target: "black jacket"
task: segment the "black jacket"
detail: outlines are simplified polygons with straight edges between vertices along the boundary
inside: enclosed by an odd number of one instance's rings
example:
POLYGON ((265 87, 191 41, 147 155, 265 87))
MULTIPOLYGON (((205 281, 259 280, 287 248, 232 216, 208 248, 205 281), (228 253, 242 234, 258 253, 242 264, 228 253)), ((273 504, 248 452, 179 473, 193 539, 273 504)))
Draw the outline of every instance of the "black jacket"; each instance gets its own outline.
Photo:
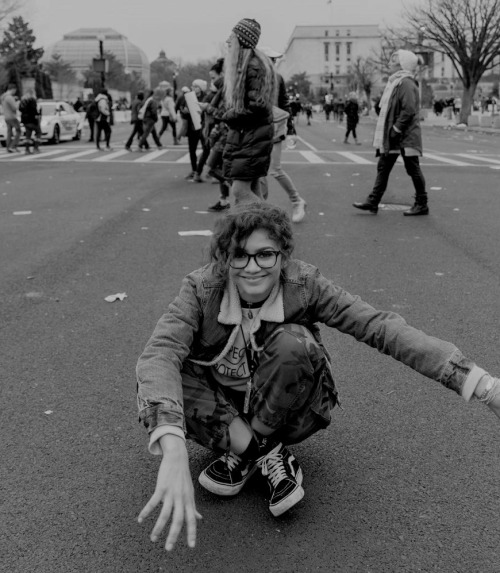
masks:
POLYGON ((262 91, 262 85, 264 72, 258 59, 254 56, 250 61, 247 72, 245 109, 239 113, 234 109, 229 109, 222 118, 227 124, 229 128, 226 143, 223 154, 223 169, 224 177, 228 179, 245 180, 251 180, 266 176, 269 168, 274 136, 274 128, 271 101, 263 101, 259 95, 262 91))

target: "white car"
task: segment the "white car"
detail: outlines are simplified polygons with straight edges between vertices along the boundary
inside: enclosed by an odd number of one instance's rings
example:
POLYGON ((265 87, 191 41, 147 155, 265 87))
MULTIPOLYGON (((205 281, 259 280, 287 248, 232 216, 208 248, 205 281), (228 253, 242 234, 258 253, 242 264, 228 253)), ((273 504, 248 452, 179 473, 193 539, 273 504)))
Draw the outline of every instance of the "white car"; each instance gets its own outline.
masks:
MULTIPOLYGON (((80 140, 84 122, 84 114, 77 113, 71 105, 63 101, 43 100, 38 100, 38 106, 41 112, 41 119, 40 124, 42 141, 47 141, 56 144, 63 140, 80 140)), ((5 147, 6 145, 7 127, 3 116, 0 116, 0 144, 5 147)), ((22 126, 22 140, 24 137, 24 126, 22 126)))

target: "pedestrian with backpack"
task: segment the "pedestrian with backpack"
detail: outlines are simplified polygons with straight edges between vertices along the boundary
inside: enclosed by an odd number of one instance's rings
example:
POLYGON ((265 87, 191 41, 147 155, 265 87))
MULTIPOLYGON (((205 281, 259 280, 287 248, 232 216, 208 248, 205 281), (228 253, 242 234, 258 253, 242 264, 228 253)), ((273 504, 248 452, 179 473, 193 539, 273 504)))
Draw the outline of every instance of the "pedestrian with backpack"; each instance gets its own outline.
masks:
POLYGON ((103 150, 100 146, 101 133, 104 133, 105 142, 106 146, 106 150, 111 151, 110 140, 112 131, 111 128, 111 111, 109 103, 108 91, 103 87, 95 100, 97 105, 98 113, 99 113, 96 120, 97 131, 96 132, 96 146, 99 151, 103 150))
POLYGON ((153 92, 152 90, 145 102, 139 111, 138 116, 143 122, 143 134, 139 142, 139 150, 150 149, 147 140, 150 134, 151 134, 158 149, 162 149, 163 147, 156 131, 155 125, 158 120, 158 111, 163 94, 163 92, 160 88, 156 88, 153 92))
POLYGON ((21 114, 21 122, 23 123, 25 130, 25 153, 30 155, 31 151, 30 148, 33 147, 33 153, 39 153, 39 145, 41 137, 40 120, 40 115, 34 91, 32 88, 28 88, 21 99, 19 106, 19 110, 21 114))
MULTIPOLYGON (((125 149, 131 152, 131 146, 134 138, 136 135, 140 142, 144 132, 143 127, 143 120, 139 118, 139 112, 144 104, 144 93, 141 91, 137 93, 137 95, 132 103, 131 110, 131 119, 130 123, 134 126, 133 127, 132 131, 125 145, 125 149)), ((146 141, 147 148, 149 150, 149 146, 146 141)))
POLYGON ((97 119, 99 115, 98 107, 93 94, 89 94, 86 104, 85 109, 85 118, 88 122, 90 133, 88 142, 94 142, 95 128, 95 124, 97 119))

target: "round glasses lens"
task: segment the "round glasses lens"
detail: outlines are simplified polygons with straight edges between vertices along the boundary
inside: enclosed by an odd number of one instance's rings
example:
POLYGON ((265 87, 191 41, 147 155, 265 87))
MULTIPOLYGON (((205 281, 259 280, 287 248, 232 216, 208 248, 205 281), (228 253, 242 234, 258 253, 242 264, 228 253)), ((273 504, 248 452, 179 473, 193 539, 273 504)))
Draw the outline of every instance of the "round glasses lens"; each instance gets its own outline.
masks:
POLYGON ((264 251, 256 255, 256 261, 259 267, 264 268, 269 268, 273 267, 276 263, 277 257, 277 253, 272 251, 264 251))
POLYGON ((247 255, 243 255, 245 256, 241 256, 233 257, 230 261, 230 266, 234 268, 239 269, 243 268, 248 264, 249 258, 247 255))

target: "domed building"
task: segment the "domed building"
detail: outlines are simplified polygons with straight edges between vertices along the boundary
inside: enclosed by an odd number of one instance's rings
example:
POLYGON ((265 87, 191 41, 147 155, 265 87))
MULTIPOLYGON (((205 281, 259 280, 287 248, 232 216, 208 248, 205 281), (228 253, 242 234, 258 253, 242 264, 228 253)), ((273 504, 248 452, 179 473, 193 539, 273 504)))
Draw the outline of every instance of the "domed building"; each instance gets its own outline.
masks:
POLYGON ((99 58, 99 41, 103 40, 103 51, 113 53, 118 61, 122 63, 126 71, 138 72, 147 85, 150 85, 150 65, 146 54, 138 47, 133 44, 123 35, 111 28, 82 28, 62 36, 63 39, 45 48, 45 51, 40 63, 49 62, 54 54, 59 54, 65 62, 69 63, 80 79, 83 72, 91 66, 93 58, 99 58))

